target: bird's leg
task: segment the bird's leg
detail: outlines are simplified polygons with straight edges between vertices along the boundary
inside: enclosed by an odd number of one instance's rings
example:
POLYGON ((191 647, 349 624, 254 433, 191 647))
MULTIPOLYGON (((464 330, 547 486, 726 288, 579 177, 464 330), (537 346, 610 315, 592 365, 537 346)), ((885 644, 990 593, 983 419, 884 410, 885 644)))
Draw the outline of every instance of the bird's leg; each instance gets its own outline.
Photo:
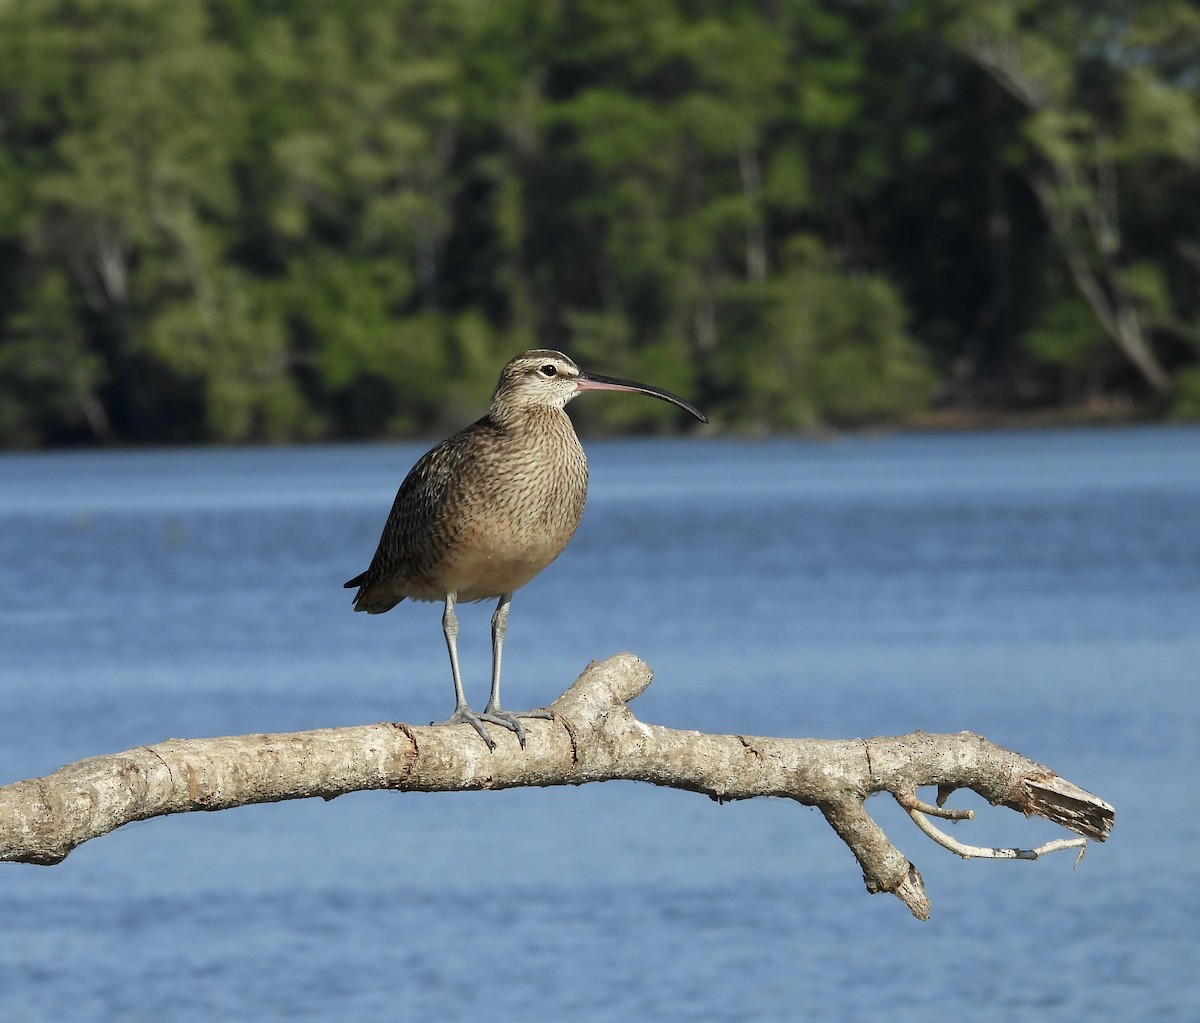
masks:
POLYGON ((487 731, 479 715, 472 711, 467 704, 461 679, 456 642, 459 626, 454 610, 454 594, 447 594, 445 598, 445 608, 442 620, 444 634, 448 650, 455 693, 456 704, 454 712, 443 724, 449 725, 463 723, 472 725, 490 749, 495 749, 495 742, 487 731))
POLYGON ((492 618, 492 676, 488 710, 500 710, 500 687, 503 640, 507 630, 507 620, 512 598, 512 594, 502 594, 492 618))
POLYGON ((507 618, 513 594, 509 593, 501 595, 492 619, 492 680, 489 700, 481 716, 486 721, 502 725, 515 732, 522 749, 525 745, 525 733, 518 717, 531 717, 552 719, 553 715, 548 712, 540 711, 517 714, 502 710, 500 704, 500 687, 503 641, 507 628, 507 618))

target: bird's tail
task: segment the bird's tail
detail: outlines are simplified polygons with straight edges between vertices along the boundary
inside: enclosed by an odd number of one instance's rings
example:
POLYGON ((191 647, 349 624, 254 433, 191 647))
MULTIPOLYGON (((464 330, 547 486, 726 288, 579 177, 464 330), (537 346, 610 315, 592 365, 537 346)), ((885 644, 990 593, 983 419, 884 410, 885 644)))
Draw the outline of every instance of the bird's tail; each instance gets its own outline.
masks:
POLYGON ((354 598, 354 610, 360 612, 364 611, 371 614, 384 613, 399 603, 405 598, 389 593, 382 598, 372 594, 372 590, 379 588, 366 585, 368 572, 364 572, 343 584, 345 588, 358 588, 358 592, 354 598))

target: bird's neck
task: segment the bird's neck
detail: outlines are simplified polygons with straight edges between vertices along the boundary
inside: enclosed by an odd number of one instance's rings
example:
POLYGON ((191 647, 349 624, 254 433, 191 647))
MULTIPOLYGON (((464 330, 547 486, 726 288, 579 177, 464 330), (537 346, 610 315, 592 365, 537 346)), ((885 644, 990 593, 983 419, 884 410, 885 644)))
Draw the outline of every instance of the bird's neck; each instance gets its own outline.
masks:
POLYGON ((574 430, 571 421, 562 408, 552 405, 511 405, 497 402, 490 411, 489 417, 495 425, 505 432, 520 433, 557 433, 565 430, 573 434, 574 430))

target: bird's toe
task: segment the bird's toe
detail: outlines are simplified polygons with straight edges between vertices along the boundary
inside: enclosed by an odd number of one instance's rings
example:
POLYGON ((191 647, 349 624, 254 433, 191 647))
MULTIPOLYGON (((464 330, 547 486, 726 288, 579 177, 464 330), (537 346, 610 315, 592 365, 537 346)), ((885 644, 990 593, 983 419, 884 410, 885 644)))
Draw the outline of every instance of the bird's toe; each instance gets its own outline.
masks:
POLYGON ((480 716, 485 721, 502 726, 514 732, 522 749, 526 747, 526 737, 524 729, 519 720, 518 715, 489 705, 480 716))
POLYGON ((445 725, 468 724, 472 726, 483 740, 490 750, 496 749, 496 743, 487 730, 483 723, 484 719, 498 723, 502 723, 487 715, 478 715, 467 706, 463 705, 456 708, 453 714, 440 724, 445 725))

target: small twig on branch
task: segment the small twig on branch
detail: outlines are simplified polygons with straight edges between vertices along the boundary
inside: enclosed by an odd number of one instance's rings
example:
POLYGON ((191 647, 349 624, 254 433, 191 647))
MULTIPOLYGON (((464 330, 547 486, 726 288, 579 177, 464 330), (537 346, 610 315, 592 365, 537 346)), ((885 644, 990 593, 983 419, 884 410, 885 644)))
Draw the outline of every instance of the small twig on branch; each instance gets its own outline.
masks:
MULTIPOLYGON (((919 829, 937 844, 965 859, 976 858, 1035 860, 1048 853, 1074 848, 1079 850, 1076 863, 1083 858, 1088 840, 1084 838, 1054 840, 1032 849, 975 846, 960 842, 935 826, 919 807, 905 805, 905 800, 897 794, 897 799, 906 810, 919 829)), ((953 819, 964 819, 973 816, 972 811, 961 811, 961 816, 955 818, 950 811, 938 810, 936 815, 953 819)))
POLYGON ((974 818, 974 811, 969 809, 956 809, 946 808, 941 805, 930 805, 920 800, 915 793, 911 792, 894 792, 893 795, 903 808, 910 812, 917 811, 927 815, 950 820, 969 820, 974 818))
POLYGON ((950 820, 968 820, 974 818, 974 811, 967 809, 951 809, 940 805, 931 805, 920 800, 913 791, 905 792, 893 792, 896 801, 905 809, 919 829, 934 842, 965 859, 977 858, 1034 860, 1050 853, 1070 849, 1079 849, 1076 864, 1083 858, 1087 844, 1087 838, 1061 839, 1050 841, 1032 849, 985 847, 966 844, 958 841, 937 827, 929 820, 929 816, 950 820))
POLYGON ((703 793, 720 802, 770 795, 817 807, 858 859, 869 892, 892 892, 921 920, 929 916, 929 902, 919 873, 866 811, 865 800, 876 791, 893 793, 929 838, 960 855, 1029 858, 1082 843, 1083 839, 1062 840, 1031 850, 981 850, 955 843, 927 821, 929 816, 963 820, 972 814, 923 804, 914 796, 919 786, 938 786, 940 802, 954 788, 970 788, 993 804, 1044 817, 1090 839, 1105 840, 1115 815, 1110 805, 1030 760, 969 733, 844 740, 763 738, 682 731, 638 722, 627 705, 651 682, 650 669, 631 654, 591 664, 572 687, 550 706, 553 720, 528 720, 525 751, 509 733, 500 734, 497 750, 489 751, 469 726, 414 726, 392 723, 281 734, 167 741, 71 764, 45 777, 0 787, 0 861, 54 865, 80 844, 130 822, 170 814, 368 790, 451 791, 633 780, 703 793))

